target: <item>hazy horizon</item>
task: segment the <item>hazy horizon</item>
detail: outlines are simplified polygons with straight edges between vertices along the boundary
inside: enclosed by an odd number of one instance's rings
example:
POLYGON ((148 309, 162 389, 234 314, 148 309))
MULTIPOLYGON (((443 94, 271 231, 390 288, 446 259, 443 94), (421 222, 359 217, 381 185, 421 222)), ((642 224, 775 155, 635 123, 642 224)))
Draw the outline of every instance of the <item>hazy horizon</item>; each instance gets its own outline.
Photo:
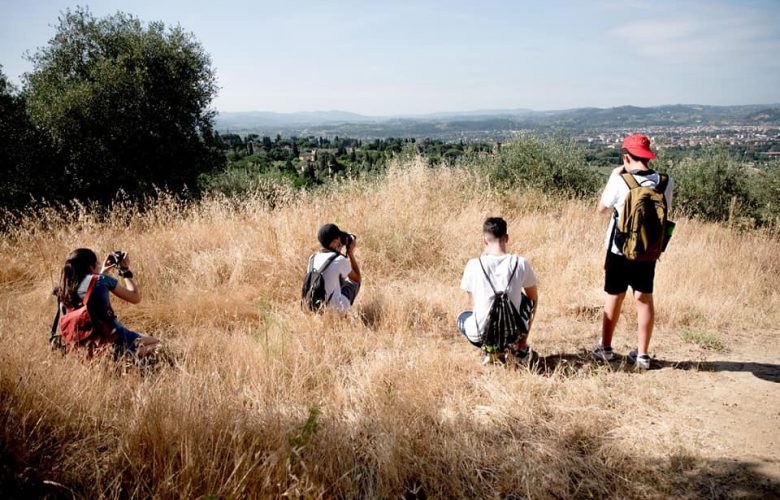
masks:
MULTIPOLYGON (((202 3, 104 0, 97 5, 86 4, 97 17, 123 10, 146 22, 160 21, 192 32, 212 58, 220 89, 212 107, 221 112, 261 112, 290 113, 332 109, 370 116, 392 116, 516 109, 547 111, 592 107, 609 108, 630 105, 644 107, 689 103, 718 106, 780 103, 780 2, 769 0, 718 0, 707 2, 691 0, 596 0, 586 3, 561 0, 543 3, 490 0, 476 4, 462 0, 397 1, 390 4, 349 0, 334 5, 305 0, 295 4, 241 0, 222 4, 202 3)), ((48 0, 32 3, 8 0, 0 5, 0 63, 9 79, 18 86, 22 74, 32 68, 22 55, 44 45, 52 38, 59 13, 84 1, 48 0)))
POLYGON ((759 107, 766 106, 770 108, 780 107, 780 102, 769 102, 757 103, 731 104, 681 103, 666 103, 654 105, 640 106, 633 104, 622 104, 601 107, 584 105, 567 108, 545 109, 521 108, 464 109, 460 110, 444 109, 420 113, 405 113, 373 114, 361 113, 347 109, 306 109, 281 112, 264 109, 224 110, 216 110, 220 113, 268 113, 285 115, 327 113, 344 113, 358 115, 369 118, 410 117, 421 117, 445 114, 466 114, 520 112, 542 113, 553 112, 560 112, 584 109, 600 109, 604 110, 624 107, 653 108, 681 106, 722 107, 749 107, 754 106, 759 107))

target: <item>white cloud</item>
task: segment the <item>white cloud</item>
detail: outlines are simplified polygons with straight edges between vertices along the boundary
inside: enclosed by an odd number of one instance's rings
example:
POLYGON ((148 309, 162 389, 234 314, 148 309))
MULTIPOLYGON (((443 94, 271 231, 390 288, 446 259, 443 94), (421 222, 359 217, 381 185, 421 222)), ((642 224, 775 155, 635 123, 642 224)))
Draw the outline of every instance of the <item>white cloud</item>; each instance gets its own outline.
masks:
POLYGON ((694 65, 726 64, 739 66, 761 64, 780 68, 780 31, 777 26, 780 19, 778 13, 722 5, 705 9, 699 4, 696 10, 694 5, 689 4, 672 15, 629 22, 613 29, 609 34, 634 52, 661 62, 694 65))

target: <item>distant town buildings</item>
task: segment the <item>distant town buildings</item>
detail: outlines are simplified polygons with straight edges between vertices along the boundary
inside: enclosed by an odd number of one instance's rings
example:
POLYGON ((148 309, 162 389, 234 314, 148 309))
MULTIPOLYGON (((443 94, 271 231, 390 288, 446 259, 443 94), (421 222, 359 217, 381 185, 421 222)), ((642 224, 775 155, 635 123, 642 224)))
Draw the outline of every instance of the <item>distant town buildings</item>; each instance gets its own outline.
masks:
POLYGON ((703 125, 701 126, 656 126, 646 127, 639 130, 635 128, 614 128, 602 130, 585 131, 573 136, 578 142, 615 148, 619 146, 624 137, 633 133, 640 132, 647 134, 658 148, 671 147, 709 146, 718 144, 731 145, 758 146, 773 143, 780 143, 780 126, 728 125, 703 125))

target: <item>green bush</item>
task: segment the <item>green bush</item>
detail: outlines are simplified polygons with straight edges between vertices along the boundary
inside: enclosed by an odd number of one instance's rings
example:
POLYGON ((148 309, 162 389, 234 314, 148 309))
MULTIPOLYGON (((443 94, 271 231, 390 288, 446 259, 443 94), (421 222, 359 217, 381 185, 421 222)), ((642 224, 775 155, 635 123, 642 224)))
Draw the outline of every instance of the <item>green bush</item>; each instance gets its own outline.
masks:
POLYGON ((736 216, 749 216, 757 206, 755 196, 750 192, 746 169, 742 164, 722 150, 706 153, 701 156, 690 156, 669 165, 667 172, 672 176, 674 184, 674 196, 673 203, 675 212, 709 221, 727 221, 736 216))
POLYGON ((677 213, 704 220, 720 222, 727 222, 746 228, 763 228, 771 232, 777 232, 780 227, 780 164, 776 162, 766 165, 754 166, 741 161, 723 149, 719 148, 713 151, 707 151, 697 156, 689 156, 670 164, 667 170, 673 177, 675 183, 673 204, 677 213))
POLYGON ((296 176, 292 176, 275 169, 261 171, 256 169, 248 168, 233 168, 214 175, 203 174, 199 179, 199 186, 202 192, 208 196, 221 197, 239 202, 246 199, 261 200, 270 208, 286 204, 294 198, 296 188, 306 185, 307 179, 296 176))
POLYGON ((486 172, 493 183, 506 188, 521 187, 532 187, 545 192, 578 197, 595 196, 606 181, 606 177, 597 168, 588 166, 585 150, 577 146, 571 140, 553 139, 523 138, 505 145, 499 154, 475 163, 486 172))
POLYGON ((748 181, 749 191, 754 195, 756 202, 754 213, 758 223, 776 232, 780 232, 780 162, 777 161, 761 168, 749 169, 749 174, 748 181))

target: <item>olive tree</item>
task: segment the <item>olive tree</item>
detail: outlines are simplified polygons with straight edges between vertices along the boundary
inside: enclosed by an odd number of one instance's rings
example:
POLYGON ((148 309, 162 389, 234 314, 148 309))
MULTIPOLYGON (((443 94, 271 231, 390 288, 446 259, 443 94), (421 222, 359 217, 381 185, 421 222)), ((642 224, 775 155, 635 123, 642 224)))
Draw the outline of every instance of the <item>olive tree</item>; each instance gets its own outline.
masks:
POLYGON ((34 69, 23 77, 27 110, 33 124, 45 133, 54 146, 63 181, 60 188, 68 197, 107 202, 121 189, 133 197, 149 194, 159 187, 178 191, 187 186, 194 187, 199 174, 213 170, 223 164, 224 158, 217 148, 213 125, 214 112, 209 106, 217 91, 216 78, 209 57, 195 37, 178 26, 166 27, 162 22, 142 23, 137 17, 121 12, 97 19, 84 7, 62 13, 53 39, 29 57, 34 69))

